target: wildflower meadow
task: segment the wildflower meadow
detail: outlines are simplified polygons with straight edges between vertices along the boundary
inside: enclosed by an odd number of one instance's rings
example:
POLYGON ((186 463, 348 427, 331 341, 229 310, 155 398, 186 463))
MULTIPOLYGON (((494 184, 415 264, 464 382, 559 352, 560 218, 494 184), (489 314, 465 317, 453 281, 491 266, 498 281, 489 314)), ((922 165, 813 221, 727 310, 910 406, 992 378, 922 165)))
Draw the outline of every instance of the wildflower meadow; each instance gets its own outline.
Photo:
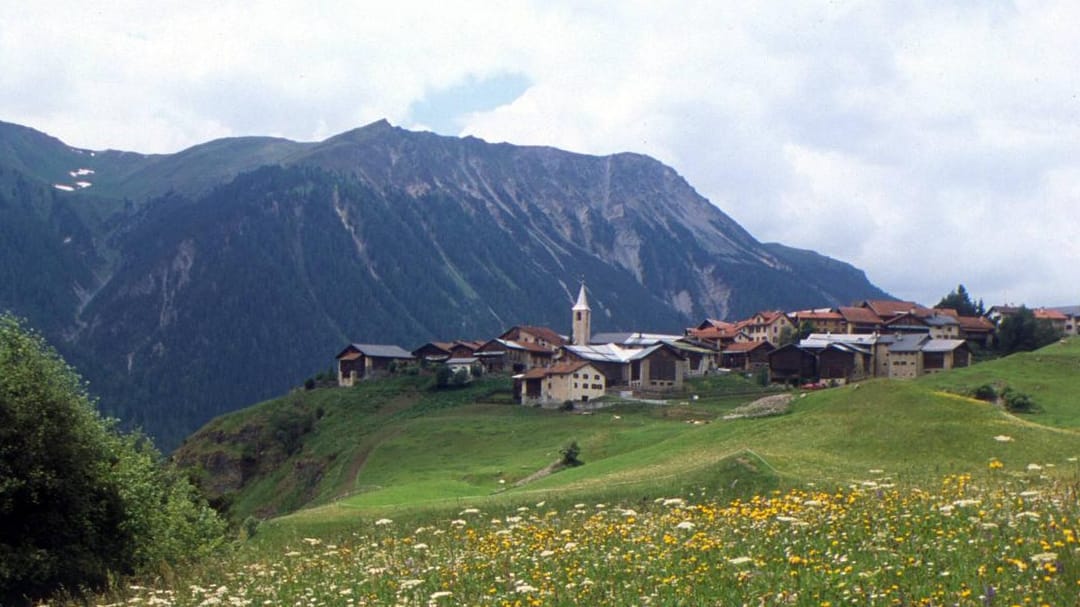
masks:
POLYGON ((948 475, 935 486, 918 488, 895 485, 883 470, 868 471, 867 479, 827 489, 810 486, 721 502, 704 491, 621 504, 585 503, 552 505, 542 501, 494 512, 468 506, 451 516, 416 525, 387 518, 360 521, 340 542, 301 537, 268 553, 239 555, 201 574, 199 583, 129 588, 115 605, 478 605, 511 606, 570 605, 1052 605, 1076 605, 1080 600, 1080 556, 1077 542, 1080 514, 1076 482, 1049 478, 1036 469, 1008 473, 995 459, 976 479, 969 475, 948 475))

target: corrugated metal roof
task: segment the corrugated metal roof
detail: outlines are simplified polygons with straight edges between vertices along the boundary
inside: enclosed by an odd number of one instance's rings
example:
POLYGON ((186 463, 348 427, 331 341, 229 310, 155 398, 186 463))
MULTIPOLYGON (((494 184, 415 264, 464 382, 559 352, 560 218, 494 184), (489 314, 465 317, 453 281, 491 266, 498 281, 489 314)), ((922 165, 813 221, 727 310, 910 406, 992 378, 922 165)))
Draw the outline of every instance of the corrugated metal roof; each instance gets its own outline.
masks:
POLYGON ((917 352, 921 350, 924 343, 930 341, 926 335, 918 334, 913 334, 909 335, 900 335, 895 337, 893 342, 889 347, 889 351, 898 353, 911 352, 917 352))
POLYGON ((938 339, 931 339, 922 345, 922 351, 934 353, 941 352, 948 352, 953 351, 966 344, 966 340, 938 339))
POLYGON ((389 358, 412 359, 413 357, 411 353, 396 345, 368 344, 361 344, 353 343, 351 346, 365 355, 365 356, 379 358, 389 358))

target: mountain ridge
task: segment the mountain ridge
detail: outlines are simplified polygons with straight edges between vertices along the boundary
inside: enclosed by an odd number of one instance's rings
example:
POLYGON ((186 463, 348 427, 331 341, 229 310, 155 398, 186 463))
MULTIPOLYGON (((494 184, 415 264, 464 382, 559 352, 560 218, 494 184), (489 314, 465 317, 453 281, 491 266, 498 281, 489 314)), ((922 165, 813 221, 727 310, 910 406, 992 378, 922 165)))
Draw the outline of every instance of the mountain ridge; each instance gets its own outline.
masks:
POLYGON ((658 330, 675 333, 705 317, 742 317, 761 309, 818 307, 887 296, 850 265, 810 252, 761 243, 697 191, 672 168, 641 154, 585 155, 542 146, 524 146, 414 132, 380 121, 314 143, 270 137, 223 138, 164 155, 75 149, 26 127, 0 127, 0 226, 8 224, 8 238, 0 242, 0 267, 11 282, 0 286, 0 306, 28 317, 94 382, 106 411, 155 434, 166 451, 210 417, 279 393, 330 364, 341 342, 386 341, 411 347, 432 339, 489 338, 514 324, 540 324, 563 330, 578 279, 588 279, 596 330, 658 330), (88 182, 60 190, 63 179, 88 182))

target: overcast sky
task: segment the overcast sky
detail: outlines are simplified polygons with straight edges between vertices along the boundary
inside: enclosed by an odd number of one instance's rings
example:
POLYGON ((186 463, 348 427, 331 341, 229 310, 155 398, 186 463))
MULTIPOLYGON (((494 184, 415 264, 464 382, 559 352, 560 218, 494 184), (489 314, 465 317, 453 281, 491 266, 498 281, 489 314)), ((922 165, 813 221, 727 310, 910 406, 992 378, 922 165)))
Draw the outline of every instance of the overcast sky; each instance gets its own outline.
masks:
POLYGON ((383 118, 403 127, 522 144, 543 144, 595 155, 629 151, 648 154, 675 168, 700 192, 760 239, 815 250, 864 268, 872 282, 899 297, 932 304, 960 283, 989 304, 1080 305, 1080 2, 707 2, 682 4, 651 2, 387 2, 138 2, 10 2, 0 23, 0 119, 37 128, 78 147, 169 153, 217 137, 259 134, 313 141, 383 118))

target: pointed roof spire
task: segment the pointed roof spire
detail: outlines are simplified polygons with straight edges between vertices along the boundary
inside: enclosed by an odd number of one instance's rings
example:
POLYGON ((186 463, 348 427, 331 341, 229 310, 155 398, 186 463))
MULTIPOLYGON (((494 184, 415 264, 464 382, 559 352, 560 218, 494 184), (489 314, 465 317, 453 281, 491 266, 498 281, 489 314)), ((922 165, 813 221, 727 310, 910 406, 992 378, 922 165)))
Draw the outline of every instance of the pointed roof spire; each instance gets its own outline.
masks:
POLYGON ((586 291, 584 281, 582 281, 579 293, 576 304, 573 306, 573 310, 590 310, 587 300, 586 291))

